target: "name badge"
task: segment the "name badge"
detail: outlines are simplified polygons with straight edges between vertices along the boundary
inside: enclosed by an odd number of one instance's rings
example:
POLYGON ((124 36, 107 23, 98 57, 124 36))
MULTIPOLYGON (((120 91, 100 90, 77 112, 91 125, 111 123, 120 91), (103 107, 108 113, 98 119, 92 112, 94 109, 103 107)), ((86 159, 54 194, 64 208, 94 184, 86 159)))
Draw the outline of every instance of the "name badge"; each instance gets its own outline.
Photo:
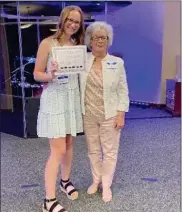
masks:
POLYGON ((110 70, 114 71, 118 68, 116 66, 117 62, 115 62, 109 61, 111 62, 107 62, 108 67, 106 67, 110 70))
POLYGON ((107 62, 108 65, 116 65, 117 63, 118 62, 114 62, 110 61, 112 62, 107 62))
POLYGON ((57 76, 57 80, 59 84, 67 84, 69 79, 69 76, 67 75, 60 75, 62 76, 57 76))

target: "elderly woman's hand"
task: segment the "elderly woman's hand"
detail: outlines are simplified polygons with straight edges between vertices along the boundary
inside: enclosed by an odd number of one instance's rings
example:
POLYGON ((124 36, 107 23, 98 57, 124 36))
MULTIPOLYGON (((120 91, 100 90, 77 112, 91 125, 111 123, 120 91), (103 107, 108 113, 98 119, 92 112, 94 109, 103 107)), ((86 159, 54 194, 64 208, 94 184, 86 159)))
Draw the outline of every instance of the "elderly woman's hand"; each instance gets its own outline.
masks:
POLYGON ((116 123, 115 128, 119 130, 120 129, 124 127, 125 121, 125 112, 120 111, 120 113, 119 111, 116 117, 116 123))

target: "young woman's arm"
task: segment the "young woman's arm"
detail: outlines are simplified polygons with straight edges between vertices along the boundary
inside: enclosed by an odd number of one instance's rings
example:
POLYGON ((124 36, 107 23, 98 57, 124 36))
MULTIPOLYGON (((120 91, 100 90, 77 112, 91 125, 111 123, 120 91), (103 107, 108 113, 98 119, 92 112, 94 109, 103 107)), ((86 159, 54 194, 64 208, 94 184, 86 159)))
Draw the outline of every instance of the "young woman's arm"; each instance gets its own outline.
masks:
MULTIPOLYGON (((38 49, 35 65, 34 72, 34 78, 36 81, 43 82, 48 82, 54 79, 54 72, 57 70, 52 67, 51 68, 50 72, 46 73, 45 70, 47 66, 48 56, 49 58, 50 47, 50 43, 49 39, 44 39, 40 44, 39 48, 38 49)), ((53 64, 51 65, 53 66, 53 64)))

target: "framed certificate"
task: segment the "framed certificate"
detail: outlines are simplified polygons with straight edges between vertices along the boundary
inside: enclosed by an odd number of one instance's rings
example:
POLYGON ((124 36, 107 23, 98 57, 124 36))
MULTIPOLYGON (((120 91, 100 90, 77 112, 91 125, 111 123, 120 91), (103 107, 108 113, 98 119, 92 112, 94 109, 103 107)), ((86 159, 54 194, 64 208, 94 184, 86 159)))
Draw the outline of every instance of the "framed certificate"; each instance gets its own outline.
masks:
POLYGON ((84 72, 86 70, 87 56, 87 50, 85 45, 78 45, 76 46, 68 46, 52 47, 52 52, 53 60, 55 60, 58 64, 58 72, 56 73, 57 75, 68 74, 72 74, 84 72))

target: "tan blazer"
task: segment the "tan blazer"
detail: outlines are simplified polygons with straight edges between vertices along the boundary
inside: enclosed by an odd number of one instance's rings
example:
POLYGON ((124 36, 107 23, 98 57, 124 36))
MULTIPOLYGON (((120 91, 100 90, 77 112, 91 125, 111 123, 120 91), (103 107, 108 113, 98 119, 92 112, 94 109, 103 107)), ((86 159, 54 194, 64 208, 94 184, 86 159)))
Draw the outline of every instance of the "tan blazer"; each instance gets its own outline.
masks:
MULTIPOLYGON (((118 111, 123 111, 128 112, 129 108, 129 102, 128 87, 127 83, 125 70, 124 66, 124 62, 121 58, 117 57, 107 54, 105 58, 104 57, 102 61, 103 77, 103 89, 104 97, 103 95, 104 100, 105 118, 107 119, 112 117, 116 115, 118 111)), ((94 57, 92 53, 88 53, 87 58, 87 68, 86 72, 81 74, 80 78, 81 98, 82 112, 85 116, 85 107, 84 105, 85 91, 87 79, 88 74, 92 66, 95 57, 94 57)))

